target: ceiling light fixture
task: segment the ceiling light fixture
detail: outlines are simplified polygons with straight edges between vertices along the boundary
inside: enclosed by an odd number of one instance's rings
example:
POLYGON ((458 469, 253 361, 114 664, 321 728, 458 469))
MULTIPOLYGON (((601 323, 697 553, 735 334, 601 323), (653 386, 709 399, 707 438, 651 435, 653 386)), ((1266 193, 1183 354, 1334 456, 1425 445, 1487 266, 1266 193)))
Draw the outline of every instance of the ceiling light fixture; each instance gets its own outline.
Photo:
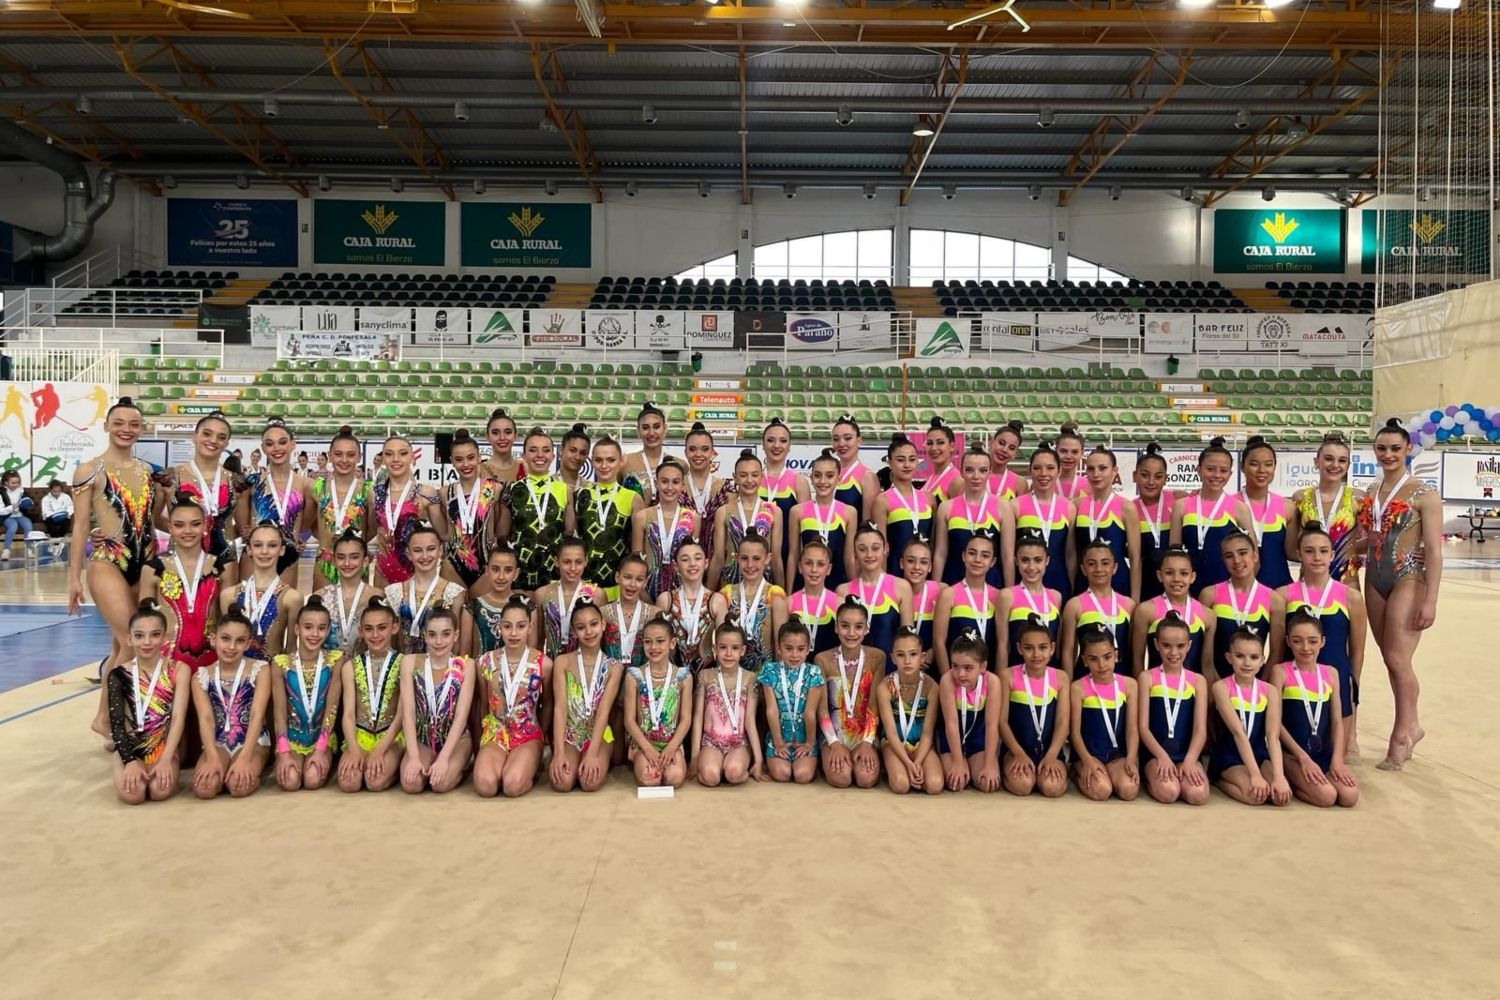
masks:
POLYGON ((329 177, 325 175, 320 175, 317 179, 317 185, 319 190, 325 192, 330 191, 333 186, 329 177))
POLYGON ((1269 202, 1274 201, 1277 195, 1276 190, 1274 186, 1268 186, 1262 189, 1261 196, 1264 201, 1269 202))
POLYGON ((1234 124, 1235 128, 1241 130, 1248 128, 1250 121, 1249 114, 1246 109, 1242 108, 1235 113, 1234 124))
POLYGON ((1301 116, 1295 116, 1287 126, 1286 131, 1286 137, 1294 141, 1306 138, 1308 134, 1308 129, 1301 116))
POLYGON ((952 200, 956 198, 957 194, 957 185, 952 183, 946 183, 942 185, 942 193, 945 200, 952 200))
POLYGON ((75 108, 78 114, 86 116, 91 114, 93 106, 90 98, 86 95, 80 95, 76 103, 75 108))
POLYGON ((786 198, 791 199, 796 197, 798 189, 797 185, 792 183, 787 183, 783 185, 783 193, 786 198))
POLYGON ((475 178, 472 183, 472 189, 474 194, 480 196, 484 195, 486 191, 486 181, 482 178, 475 178))
POLYGON ((1055 112, 1053 108, 1049 106, 1043 106, 1038 113, 1037 125, 1042 128, 1051 128, 1055 123, 1055 112))
POLYGON ((1179 190, 1179 195, 1182 200, 1190 202, 1195 200, 1196 196, 1196 190, 1191 186, 1184 186, 1179 190))
POLYGON ((638 184, 634 181, 628 181, 625 186, 625 192, 628 197, 635 197, 638 193, 638 184))
POLYGON ((836 122, 839 126, 844 127, 850 126, 853 122, 853 113, 851 108, 847 105, 840 105, 837 110, 836 115, 836 122))
POLYGON ((544 191, 547 196, 556 196, 558 192, 558 184, 556 180, 547 180, 544 184, 544 191))
POLYGON ((1461 6, 1461 0, 1434 0, 1433 5, 1435 9, 1442 10, 1458 10, 1461 6))
POLYGON ((1217 0, 1179 0, 1180 6, 1187 8, 1204 8, 1214 4, 1217 0))
POLYGON ((401 193, 404 189, 404 183, 402 179, 398 177, 392 177, 389 182, 390 190, 394 193, 401 193))
POLYGON ((273 97, 267 97, 264 101, 263 106, 263 110, 266 117, 271 118, 275 118, 279 116, 279 102, 273 97))
POLYGON ((1294 0, 1261 0, 1267 9, 1275 9, 1287 6, 1294 2, 1294 0))
POLYGON ((235 179, 235 187, 241 190, 245 190, 249 188, 250 184, 248 177, 244 174, 238 174, 235 179))
POLYGON ((699 197, 706 198, 709 196, 711 189, 711 185, 705 181, 700 181, 697 186, 697 190, 699 197))
POLYGON ((171 175, 164 175, 161 180, 162 187, 166 189, 175 189, 177 186, 177 180, 175 176, 171 175))
POLYGON ((917 137, 930 137, 935 133, 931 116, 926 114, 919 114, 916 125, 912 128, 912 134, 917 137))
POLYGON ((1029 32, 1031 26, 1014 8, 1014 0, 1005 0, 1005 2, 981 10, 950 23, 945 27, 949 31, 998 14, 1005 14, 1021 26, 1022 32, 1029 32))
POLYGON ((1122 187, 1119 185, 1112 185, 1109 189, 1109 197, 1111 201, 1119 201, 1122 194, 1122 187))
POLYGON ((872 200, 877 197, 878 189, 878 185, 873 182, 868 182, 862 185, 863 196, 867 200, 872 200))
POLYGON ((646 125, 654 125, 659 121, 657 112, 653 105, 648 103, 643 105, 641 109, 641 122, 646 125))
POLYGON ((469 107, 465 100, 460 99, 455 101, 453 108, 453 116, 456 121, 461 122, 467 122, 470 117, 469 107))

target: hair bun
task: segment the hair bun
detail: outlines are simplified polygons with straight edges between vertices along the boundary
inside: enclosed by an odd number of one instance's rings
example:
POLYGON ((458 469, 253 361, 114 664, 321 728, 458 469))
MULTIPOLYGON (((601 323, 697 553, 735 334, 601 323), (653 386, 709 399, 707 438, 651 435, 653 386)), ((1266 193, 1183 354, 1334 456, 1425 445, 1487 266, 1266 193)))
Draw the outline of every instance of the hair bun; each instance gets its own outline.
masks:
POLYGON ((758 461, 759 457, 753 448, 748 448, 748 447, 741 450, 739 458, 740 461, 747 460, 754 460, 758 461))
POLYGON ((705 425, 702 421, 694 421, 689 430, 694 433, 702 432, 706 432, 707 429, 705 425))
POLYGON ((452 439, 452 444, 467 443, 472 443, 473 439, 467 429, 463 428, 459 428, 453 432, 452 439))
POLYGON ((1019 438, 1024 430, 1024 425, 1022 421, 1016 419, 1012 419, 1003 426, 1015 432, 1019 438))
POLYGON ((366 610, 377 608, 391 610, 389 603, 383 594, 376 593, 369 598, 367 602, 366 610))
POLYGON ((1225 444, 1226 440, 1223 436, 1215 436, 1209 440, 1209 448, 1223 448, 1225 444))
POLYGON ((1162 450, 1162 446, 1156 441, 1151 441, 1146 444, 1142 452, 1142 456, 1152 456, 1161 454, 1162 450))
POLYGON ((929 425, 929 429, 945 429, 947 425, 944 420, 940 415, 933 415, 930 420, 929 425))
POLYGON ((1397 417, 1391 417, 1385 422, 1384 427, 1391 429, 1403 429, 1402 421, 1397 417))
POLYGON ((312 593, 303 601, 303 609, 309 608, 322 609, 325 607, 321 597, 316 593, 312 593))
POLYGON ((586 425, 581 422, 576 422, 570 427, 570 432, 575 433, 585 433, 587 429, 586 425))
POLYGON ((339 426, 337 433, 339 435, 353 435, 353 430, 351 426, 352 425, 344 424, 339 426))
POLYGON ((153 612, 160 611, 160 605, 154 598, 146 598, 138 602, 137 609, 138 612, 153 612))
POLYGON ((1068 419, 1061 424, 1060 431, 1064 434, 1078 430, 1079 425, 1077 421, 1072 419, 1068 419))
POLYGON ((1262 434, 1254 434, 1247 439, 1244 450, 1248 450, 1253 447, 1268 443, 1262 434))
POLYGON ((820 453, 819 458, 828 459, 836 459, 837 457, 831 448, 825 446, 820 453))
POLYGON ((116 406, 131 407, 135 405, 131 397, 127 395, 122 395, 118 400, 116 406))

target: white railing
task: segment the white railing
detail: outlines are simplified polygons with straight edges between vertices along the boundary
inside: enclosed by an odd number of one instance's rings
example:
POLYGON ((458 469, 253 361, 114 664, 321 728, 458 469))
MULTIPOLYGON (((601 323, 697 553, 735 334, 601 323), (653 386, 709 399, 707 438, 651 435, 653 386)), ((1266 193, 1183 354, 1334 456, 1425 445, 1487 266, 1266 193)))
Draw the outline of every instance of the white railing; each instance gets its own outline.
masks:
POLYGON ((0 327, 0 339, 7 354, 15 358, 23 352, 75 353, 81 357, 99 358, 107 354, 114 355, 118 366, 118 359, 174 358, 215 359, 221 368, 224 361, 223 331, 217 330, 165 328, 68 327, 24 326, 20 327, 0 327))
POLYGON ((144 252, 118 247, 103 250, 56 273, 51 282, 52 288, 97 288, 106 286, 131 270, 154 270, 160 268, 160 259, 144 252))
POLYGON ((67 286, 27 288, 7 298, 4 320, 6 326, 58 326, 60 321, 87 326, 142 322, 187 314, 196 319, 204 294, 200 288, 175 289, 67 286), (86 302, 90 308, 88 312, 68 311, 86 302))
POLYGON ((67 348, 11 347, 5 351, 12 363, 12 378, 17 381, 85 382, 102 383, 108 386, 111 396, 119 394, 119 352, 115 350, 100 351, 87 349, 67 348))

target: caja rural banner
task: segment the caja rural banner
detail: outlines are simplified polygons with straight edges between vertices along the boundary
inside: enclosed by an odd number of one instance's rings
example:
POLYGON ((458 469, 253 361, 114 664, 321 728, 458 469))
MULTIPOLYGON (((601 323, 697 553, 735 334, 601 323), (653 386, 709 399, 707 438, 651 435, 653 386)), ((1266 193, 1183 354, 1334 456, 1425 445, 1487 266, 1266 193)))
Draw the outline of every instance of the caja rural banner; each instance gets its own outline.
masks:
POLYGON ((1212 214, 1213 228, 1214 270, 1219 273, 1315 273, 1342 274, 1345 270, 1345 217, 1343 209, 1215 209, 1212 214))
POLYGON ((3 406, 0 412, 0 470, 20 472, 23 486, 43 487, 54 478, 70 484, 79 465, 101 453, 108 443, 104 428, 104 416, 112 401, 108 386, 100 383, 23 381, 0 384, 3 406))
POLYGON ((562 203, 550 201, 533 203, 509 202, 463 202, 460 207, 461 266, 468 268, 503 269, 534 268, 586 268, 591 266, 591 229, 592 205, 585 203, 562 203))
POLYGON ((295 267, 297 263, 297 202, 292 199, 221 199, 172 197, 167 200, 167 262, 169 267, 295 267))
POLYGON ((394 333, 371 334, 348 330, 335 332, 283 332, 278 335, 278 358, 287 360, 304 359, 333 359, 353 361, 400 361, 402 335, 394 333))
POLYGON ((316 199, 314 203, 314 260, 319 264, 381 266, 443 266, 445 257, 445 204, 438 201, 415 201, 316 199))
POLYGON ((1487 275, 1490 267, 1490 220, 1488 212, 1481 210, 1367 210, 1361 213, 1361 273, 1374 275, 1381 260, 1385 271, 1398 275, 1404 272, 1487 275))

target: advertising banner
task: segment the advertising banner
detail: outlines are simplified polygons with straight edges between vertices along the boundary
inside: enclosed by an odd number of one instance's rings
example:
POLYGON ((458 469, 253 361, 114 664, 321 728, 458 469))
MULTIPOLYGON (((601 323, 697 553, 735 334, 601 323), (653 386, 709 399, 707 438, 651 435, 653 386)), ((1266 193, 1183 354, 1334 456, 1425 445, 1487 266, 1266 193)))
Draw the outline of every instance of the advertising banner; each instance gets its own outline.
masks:
POLYGON ((787 324, 787 314, 779 311, 741 310, 734 313, 735 345, 752 348, 780 349, 784 344, 787 324))
POLYGON ((1140 337, 1140 314, 1132 311, 1100 311, 1092 314, 1089 323, 1090 338, 1098 340, 1133 340, 1140 337))
POLYGON ((1002 351, 1012 350, 1030 352, 1034 346, 1036 331, 1036 312, 987 312, 979 315, 980 343, 983 350, 1002 351))
POLYGON ((1249 331, 1252 315, 1243 315, 1206 314, 1193 316, 1193 325, 1196 348, 1199 352, 1232 351, 1245 351, 1249 349, 1249 331))
POLYGON ((1193 350, 1194 317, 1190 314, 1168 313, 1146 313, 1144 317, 1143 350, 1145 354, 1167 355, 1180 353, 1189 355, 1193 350))
MULTIPOLYGON (((1170 448, 1161 452, 1167 467, 1166 488, 1178 494, 1196 491, 1201 485, 1197 471, 1198 462, 1203 445, 1193 446, 1189 445, 1170 448)), ((1238 458, 1234 448, 1230 446, 1232 466, 1230 482, 1237 482, 1238 458)))
POLYGON ((920 317, 915 319, 915 356, 920 359, 943 358, 967 358, 970 354, 973 320, 965 318, 942 318, 920 317))
POLYGON ((287 360, 304 359, 332 359, 354 361, 399 361, 401 356, 401 334, 374 334, 349 331, 323 332, 288 332, 278 334, 278 358, 287 360))
MULTIPOLYGON (((469 310, 460 308, 436 307, 419 307, 414 310, 416 323, 410 341, 413 345, 436 346, 450 346, 465 345, 470 342, 469 327, 469 310)), ((517 346, 519 346, 519 335, 517 335, 517 346)))
POLYGON ((591 266, 591 205, 586 203, 560 203, 550 200, 542 203, 498 202, 463 202, 460 209, 461 263, 466 268, 506 269, 545 268, 587 268, 591 266))
POLYGON ((1249 350, 1260 352, 1297 351, 1299 340, 1294 335, 1293 325, 1295 316, 1287 314, 1256 314, 1249 317, 1249 350))
POLYGON ((250 321, 251 343, 254 347, 270 348, 276 344, 278 335, 284 332, 296 332, 302 329, 301 306, 271 306, 257 305, 250 307, 250 321))
POLYGON ((603 350, 629 350, 634 347, 635 329, 633 312, 621 310, 589 310, 584 313, 584 324, 585 342, 588 347, 603 350))
POLYGON ((785 346, 793 350, 813 350, 832 351, 839 345, 840 324, 849 314, 833 313, 800 312, 787 314, 785 346))
POLYGON ((1317 273, 1342 274, 1345 270, 1345 219, 1343 209, 1216 209, 1213 213, 1214 235, 1214 270, 1219 273, 1317 273))
POLYGON ((1294 341, 1299 354, 1314 356, 1344 356, 1353 348, 1356 352, 1364 333, 1366 317, 1352 314, 1332 315, 1301 314, 1288 317, 1292 323, 1294 341))
POLYGON ((222 331, 224 344, 251 344, 249 307, 245 305, 227 305, 202 302, 198 308, 198 325, 200 330, 209 330, 214 329, 222 331))
POLYGON ((354 306, 301 306, 301 330, 308 332, 353 332, 356 328, 356 311, 354 306))
POLYGON ((1094 336, 1094 313, 1055 313, 1039 312, 1036 317, 1037 329, 1036 347, 1040 350, 1063 350, 1086 343, 1094 336))
POLYGON ((842 322, 839 329, 838 343, 841 350, 852 350, 890 347, 892 343, 892 317, 889 312, 841 312, 842 322))
POLYGON ((520 348, 523 342, 522 338, 526 328, 527 311, 522 309, 476 308, 469 311, 468 325, 470 341, 473 345, 495 348, 520 348))
POLYGON ((1500 497, 1500 449, 1484 452, 1455 452, 1443 450, 1441 454, 1442 485, 1441 495, 1444 500, 1467 501, 1493 505, 1500 497))
POLYGON ((686 342, 687 348, 730 349, 735 348, 734 313, 727 311, 684 312, 686 342))
POLYGON ((685 317, 683 313, 674 311, 641 310, 634 313, 634 326, 636 333, 636 345, 638 349, 661 351, 681 351, 685 345, 685 317))
POLYGON ((358 309, 358 328, 361 332, 407 334, 413 330, 412 310, 408 307, 394 307, 362 306, 358 309))
POLYGON ((439 201, 391 201, 383 199, 321 199, 314 200, 314 260, 319 264, 379 266, 443 266, 445 258, 445 204, 439 201))
POLYGON ((295 267, 297 263, 297 202, 293 199, 221 199, 172 197, 167 199, 167 264, 172 267, 295 267))
POLYGON ((1377 263, 1383 259, 1383 269, 1397 274, 1414 270, 1418 273, 1488 274, 1490 265, 1490 222, 1488 213, 1481 210, 1366 210, 1361 213, 1361 273, 1377 273, 1377 263))
POLYGON ((104 415, 112 400, 109 387, 101 383, 22 381, 4 383, 0 390, 4 397, 3 413, 0 417, 0 470, 19 472, 23 487, 42 487, 55 478, 70 484, 79 466, 99 454, 109 444, 104 429, 104 415))

